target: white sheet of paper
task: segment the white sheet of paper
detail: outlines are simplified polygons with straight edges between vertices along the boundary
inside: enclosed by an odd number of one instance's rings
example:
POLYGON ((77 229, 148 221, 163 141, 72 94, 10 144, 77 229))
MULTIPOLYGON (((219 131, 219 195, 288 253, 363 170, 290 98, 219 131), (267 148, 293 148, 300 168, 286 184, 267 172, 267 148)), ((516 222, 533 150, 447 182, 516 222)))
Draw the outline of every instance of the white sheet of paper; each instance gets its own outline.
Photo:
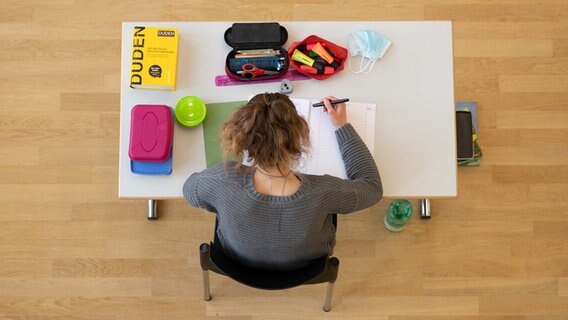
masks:
MULTIPOLYGON (((319 102, 305 99, 291 98, 296 107, 298 113, 308 121, 310 129, 311 150, 309 155, 303 155, 303 163, 299 164, 297 169, 301 172, 320 175, 327 174, 346 179, 347 177, 335 134, 335 129, 328 115, 324 112, 324 108, 315 108, 311 107, 312 103, 319 102)), ((374 151, 375 123, 376 105, 369 103, 359 103, 349 102, 347 105, 347 118, 369 149, 372 155, 374 151)))

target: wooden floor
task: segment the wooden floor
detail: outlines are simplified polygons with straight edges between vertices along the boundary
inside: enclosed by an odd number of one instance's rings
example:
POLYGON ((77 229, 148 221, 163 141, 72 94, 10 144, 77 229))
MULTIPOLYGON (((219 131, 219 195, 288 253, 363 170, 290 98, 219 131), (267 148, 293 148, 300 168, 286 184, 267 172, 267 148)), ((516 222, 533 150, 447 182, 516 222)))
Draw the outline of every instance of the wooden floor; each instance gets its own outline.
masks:
POLYGON ((460 320, 568 320, 568 3, 564 0, 432 0, 338 1, 324 0, 296 1, 173 1, 1 0, 0 21, 0 260, 0 319, 239 319, 295 319, 460 320), (197 254, 198 245, 212 236, 212 217, 177 200, 162 203, 159 221, 147 222, 145 201, 118 201, 117 192, 121 21, 184 21, 321 20, 452 20, 454 30, 455 100, 476 100, 479 105, 480 140, 485 154, 481 167, 458 168, 459 198, 432 201, 433 218, 428 221, 415 216, 406 230, 399 234, 388 233, 382 223, 387 200, 361 213, 341 218, 336 253, 342 262, 331 313, 320 311, 326 285, 307 286, 280 292, 257 291, 212 274, 211 279, 213 300, 207 303, 201 299, 201 276, 197 254))

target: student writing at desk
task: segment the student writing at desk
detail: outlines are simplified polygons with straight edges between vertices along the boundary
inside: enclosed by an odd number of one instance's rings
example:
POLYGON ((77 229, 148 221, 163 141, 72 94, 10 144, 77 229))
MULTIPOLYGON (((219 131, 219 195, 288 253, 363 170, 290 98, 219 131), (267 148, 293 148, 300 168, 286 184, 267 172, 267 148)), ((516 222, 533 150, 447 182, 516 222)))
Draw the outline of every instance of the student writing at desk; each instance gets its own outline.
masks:
POLYGON ((238 161, 229 161, 190 176, 183 186, 183 195, 191 205, 216 213, 219 224, 216 232, 228 256, 246 265, 258 268, 287 270, 300 268, 327 254, 331 254, 335 245, 335 228, 332 222, 333 214, 345 214, 364 209, 378 202, 382 196, 382 186, 379 173, 371 154, 355 130, 347 120, 345 103, 330 105, 331 97, 323 99, 327 113, 336 129, 335 134, 349 179, 342 179, 327 175, 321 176, 298 173, 293 170, 301 160, 302 152, 309 151, 309 131, 307 122, 298 114, 294 105, 287 96, 277 93, 258 94, 242 107, 236 110, 232 117, 222 127, 221 138, 226 155, 235 157, 238 161), (248 156, 250 166, 242 165, 243 156, 248 156))

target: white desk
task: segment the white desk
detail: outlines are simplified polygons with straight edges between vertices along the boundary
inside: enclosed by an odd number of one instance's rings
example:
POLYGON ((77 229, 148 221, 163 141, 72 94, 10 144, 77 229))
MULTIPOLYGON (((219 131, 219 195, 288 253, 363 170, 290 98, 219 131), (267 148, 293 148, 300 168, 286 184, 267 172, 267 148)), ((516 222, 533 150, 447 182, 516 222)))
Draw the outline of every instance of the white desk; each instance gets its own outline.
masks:
MULTIPOLYGON (((293 42, 314 34, 348 48, 348 34, 354 30, 368 29, 380 32, 394 42, 390 49, 369 74, 353 74, 347 69, 323 81, 310 80, 293 82, 295 90, 291 96, 305 98, 319 98, 329 95, 347 97, 356 102, 371 102, 377 104, 375 151, 374 155, 382 177, 385 197, 420 198, 453 197, 457 196, 456 177, 456 154, 453 79, 452 27, 451 22, 279 22, 288 30, 289 36, 285 49, 293 42)), ((224 43, 223 33, 233 22, 123 23, 122 38, 121 116, 120 131, 119 199, 163 199, 182 198, 182 185, 190 174, 205 168, 203 133, 201 127, 189 129, 175 123, 173 173, 168 176, 148 176, 131 174, 128 154, 130 110, 135 104, 144 103, 168 104, 173 108, 179 98, 189 95, 199 96, 207 103, 241 100, 246 100, 249 95, 264 92, 278 92, 279 83, 215 87, 214 76, 224 74, 224 60, 231 47, 224 43), (134 90, 129 87, 130 59, 132 28, 136 24, 179 27, 180 37, 177 91, 134 90)))

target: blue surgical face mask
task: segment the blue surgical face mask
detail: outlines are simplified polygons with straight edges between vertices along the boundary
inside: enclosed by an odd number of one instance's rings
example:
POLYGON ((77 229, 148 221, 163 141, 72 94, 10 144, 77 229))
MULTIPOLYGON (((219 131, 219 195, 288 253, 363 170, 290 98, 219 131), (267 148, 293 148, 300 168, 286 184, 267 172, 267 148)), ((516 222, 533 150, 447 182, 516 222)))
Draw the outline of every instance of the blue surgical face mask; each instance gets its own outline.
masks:
POLYGON ((359 30, 349 34, 348 40, 349 48, 348 68, 354 73, 362 73, 360 72, 368 73, 372 70, 374 63, 384 55, 392 43, 390 40, 378 33, 370 30, 359 30), (361 56, 361 60, 359 70, 356 71, 351 68, 351 60, 356 56, 361 56), (363 66, 364 61, 368 62, 363 66))

